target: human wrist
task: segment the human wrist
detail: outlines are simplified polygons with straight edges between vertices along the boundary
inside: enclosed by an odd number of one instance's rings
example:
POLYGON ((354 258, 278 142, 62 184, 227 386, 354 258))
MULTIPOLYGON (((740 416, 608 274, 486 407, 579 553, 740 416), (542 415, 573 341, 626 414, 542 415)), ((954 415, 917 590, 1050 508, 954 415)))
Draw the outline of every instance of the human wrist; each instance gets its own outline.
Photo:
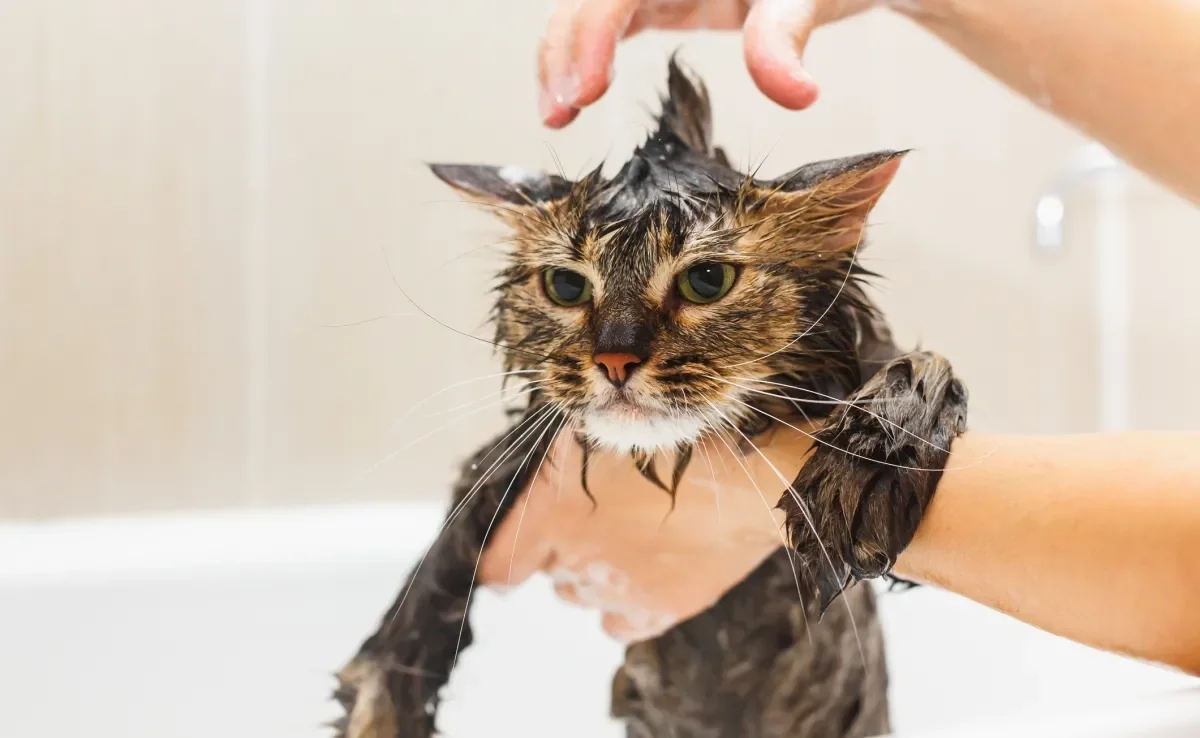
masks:
POLYGON ((929 502, 912 538, 896 559, 892 570, 896 575, 915 582, 945 587, 948 562, 954 560, 962 548, 955 543, 956 531, 967 525, 976 523, 975 516, 964 519, 961 514, 964 509, 960 502, 964 488, 988 478, 990 470, 982 467, 973 469, 995 453, 1003 439, 999 437, 966 430, 951 442, 949 456, 929 502))

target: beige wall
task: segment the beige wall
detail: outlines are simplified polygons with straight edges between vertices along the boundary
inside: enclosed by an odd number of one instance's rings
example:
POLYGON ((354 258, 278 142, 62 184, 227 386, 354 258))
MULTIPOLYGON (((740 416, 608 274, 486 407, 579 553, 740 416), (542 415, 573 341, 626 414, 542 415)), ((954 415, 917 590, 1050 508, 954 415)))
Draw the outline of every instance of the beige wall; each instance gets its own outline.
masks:
MULTIPOLYGON (((503 237, 493 223, 462 205, 421 168, 425 159, 563 166, 570 175, 627 150, 643 133, 673 47, 706 77, 715 100, 717 135, 737 159, 777 173, 806 160, 885 147, 916 148, 878 211, 868 263, 888 276, 882 297, 902 337, 947 353, 970 383, 974 427, 1010 431, 1087 430, 1095 425, 1094 338, 1088 190, 1071 199, 1067 250, 1058 260, 1038 258, 1031 241, 1033 201, 1082 139, 900 20, 879 13, 819 33, 807 60, 825 89, 818 106, 800 115, 777 110, 752 88, 733 36, 644 37, 622 50, 614 91, 566 132, 546 132, 536 122, 532 54, 549 2, 326 0, 111 0, 107 2, 11 0, 0 4, 0 518, 157 509, 401 498, 443 494, 453 463, 502 422, 494 408, 457 421, 447 410, 499 389, 494 379, 458 388, 397 422, 412 404, 444 385, 497 371, 488 348, 420 317, 396 289, 383 259, 419 305, 454 327, 486 336, 484 287, 499 250, 480 247, 503 237), (411 314, 343 328, 320 327, 396 313, 411 314), (412 441, 449 420, 449 427, 413 445, 412 441)), ((1193 426, 1200 398, 1189 382, 1200 367, 1194 290, 1200 217, 1179 201, 1139 182, 1134 203, 1133 331, 1135 425, 1193 426)))

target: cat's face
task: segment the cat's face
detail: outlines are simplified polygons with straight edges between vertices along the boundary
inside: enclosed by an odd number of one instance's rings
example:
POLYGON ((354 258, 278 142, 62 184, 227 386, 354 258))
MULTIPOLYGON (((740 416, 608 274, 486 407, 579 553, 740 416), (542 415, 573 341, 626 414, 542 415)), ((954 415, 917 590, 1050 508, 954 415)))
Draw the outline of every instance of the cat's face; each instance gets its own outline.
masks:
POLYGON ((747 379, 774 374, 770 355, 796 336, 804 290, 795 277, 764 262, 752 237, 739 237, 734 218, 719 205, 687 211, 670 202, 661 202, 617 223, 584 211, 582 221, 560 229, 551 224, 520 240, 500 300, 500 343, 522 349, 508 354, 513 365, 543 370, 545 396, 582 418, 582 429, 594 441, 607 447, 661 449, 696 440, 702 432, 743 414, 735 399, 744 396, 747 379))
POLYGON ((514 231, 512 260, 501 276, 496 311, 498 344, 504 349, 509 368, 539 371, 531 377, 546 400, 563 408, 595 444, 616 449, 663 450, 694 442, 707 431, 726 428, 747 413, 761 387, 755 380, 819 369, 840 346, 821 326, 850 280, 849 269, 861 238, 865 216, 900 162, 896 155, 880 154, 807 168, 825 176, 792 190, 745 180, 735 188, 714 188, 702 197, 641 191, 624 198, 621 176, 604 181, 595 173, 577 184, 513 168, 435 167, 441 178, 493 204, 514 231))
POLYGON ((867 216, 896 171, 900 153, 883 152, 811 164, 767 182, 736 172, 710 141, 710 107, 704 86, 672 60, 658 129, 613 178, 604 178, 598 170, 577 181, 514 167, 434 165, 434 174, 472 199, 491 207, 513 231, 511 264, 501 274, 496 311, 496 340, 510 369, 531 370, 537 397, 559 407, 595 445, 652 451, 690 444, 709 430, 722 429, 751 412, 767 386, 754 383, 768 377, 802 377, 855 363, 856 327, 847 310, 863 307, 852 269, 867 216))

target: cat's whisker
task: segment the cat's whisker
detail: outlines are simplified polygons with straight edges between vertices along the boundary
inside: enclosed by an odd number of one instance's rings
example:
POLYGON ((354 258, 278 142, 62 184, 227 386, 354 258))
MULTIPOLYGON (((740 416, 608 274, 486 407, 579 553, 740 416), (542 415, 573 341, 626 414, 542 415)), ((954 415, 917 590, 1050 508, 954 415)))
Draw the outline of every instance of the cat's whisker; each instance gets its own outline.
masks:
POLYGON ((539 408, 515 425, 513 429, 487 451, 481 458, 485 459, 501 444, 524 426, 530 426, 522 435, 511 444, 451 510, 416 565, 399 600, 383 627, 389 627, 401 611, 424 562, 434 548, 437 541, 454 522, 458 516, 474 498, 495 471, 533 431, 545 417, 549 405, 539 408))
POLYGON ((500 396, 507 400, 511 400, 534 391, 552 380, 550 378, 541 379, 528 381, 514 387, 503 387, 499 390, 450 408, 440 410, 423 414, 421 418, 429 418, 447 414, 472 407, 487 400, 500 396))
POLYGON ((715 507, 717 515, 718 529, 723 529, 723 524, 721 514, 720 493, 719 484, 712 461, 711 454, 705 445, 702 441, 697 443, 699 449, 704 458, 709 469, 712 480, 713 486, 715 507))
POLYGON ((558 174, 564 179, 569 179, 566 174, 561 160, 553 146, 548 140, 545 144, 551 156, 555 163, 558 174))
MULTIPOLYGON (((562 419, 548 443, 545 452, 532 477, 531 482, 514 534, 508 577, 508 584, 511 585, 513 568, 521 526, 532 496, 533 484, 536 480, 560 433, 570 420, 568 416, 564 415, 562 419)), ((562 404, 554 406, 556 412, 562 412, 562 404)))
POLYGON ((511 352, 520 353, 532 357, 537 361, 559 362, 561 360, 549 355, 542 356, 511 346, 507 346, 472 334, 455 328, 435 317, 418 304, 407 292, 400 283, 391 267, 390 260, 386 252, 381 245, 380 250, 384 258, 390 278, 395 286, 408 301, 424 316, 441 326, 457 334, 491 346, 511 352))
POLYGON ((455 388, 492 378, 506 378, 512 376, 521 376, 529 374, 539 374, 544 371, 540 369, 529 369, 527 370, 513 370, 489 374, 464 380, 450 384, 426 396, 412 405, 399 416, 396 422, 402 421, 417 409, 433 399, 455 388))
POLYGON ((407 442, 396 448, 355 476, 346 485, 347 489, 360 481, 382 466, 388 463, 405 451, 439 433, 455 426, 465 419, 484 411, 498 406, 514 398, 508 397, 502 397, 464 413, 407 442))
POLYGON ((502 245, 511 245, 518 243, 518 239, 509 238, 496 241, 471 248, 444 261, 433 267, 433 271, 439 271, 454 262, 464 258, 470 255, 486 249, 490 249, 502 245))
POLYGON ((832 405, 836 406, 849 405, 853 407, 859 407, 843 400, 817 400, 803 399, 763 390, 758 390, 734 383, 726 381, 726 384, 756 394, 782 400, 794 402, 802 402, 813 405, 832 405))
MULTIPOLYGON (((556 503, 561 501, 561 495, 565 474, 566 464, 564 463, 559 465, 558 476, 556 484, 556 503)), ((578 417, 573 417, 569 422, 566 431, 566 437, 572 437, 578 429, 579 421, 578 417)), ((551 463, 553 466, 554 462, 552 459, 551 463)))
POLYGON ((416 313, 392 313, 340 324, 319 324, 316 328, 341 328, 357 326, 375 322, 382 320, 403 317, 421 317, 416 313))
MULTIPOLYGON (((734 445, 725 439, 720 429, 714 429, 714 435, 724 444, 756 490, 763 504, 772 525, 776 525, 775 518, 771 511, 771 507, 761 489, 745 465, 740 458, 740 454, 735 450, 734 445)), ((792 570, 797 593, 806 626, 805 630, 811 645, 812 635, 807 616, 807 609, 798 572, 782 528, 778 532, 782 546, 788 558, 789 565, 792 570)))
MULTIPOLYGON (((900 425, 870 410, 858 403, 840 399, 810 389, 761 380, 750 380, 810 393, 821 397, 828 398, 831 404, 844 405, 861 411, 878 420, 881 424, 885 424, 935 449, 948 453, 948 450, 936 445, 931 441, 920 436, 904 428, 900 425)), ((776 395, 730 382, 730 384, 750 392, 776 397, 776 395)), ((784 399, 795 400, 795 398, 781 398, 784 399)), ((815 403, 818 401, 805 401, 815 403)))
MULTIPOLYGON (((705 454, 706 461, 712 475, 713 482, 714 498, 717 513, 718 527, 722 527, 721 514, 720 492, 711 458, 711 453, 709 453, 702 440, 696 442, 701 452, 705 454)), ((685 402, 687 402, 687 395, 686 388, 680 388, 685 402)), ((724 462, 722 458, 722 464, 724 467, 724 462)))
POLYGON ((835 295, 817 319, 805 330, 782 347, 760 357, 726 366, 721 368, 731 368, 759 362, 776 355, 788 349, 809 335, 811 331, 821 324, 825 317, 838 301, 854 273, 854 265, 863 240, 860 236, 856 243, 852 253, 843 279, 835 295))
POLYGON ((927 472, 940 472, 950 470, 954 467, 947 467, 936 469, 911 466, 884 461, 865 456, 840 447, 821 439, 814 434, 789 423, 757 407, 736 398, 730 399, 772 420, 788 427, 806 436, 814 442, 852 457, 875 464, 905 470, 927 472))
MULTIPOLYGON (((832 572, 836 573, 836 568, 825 544, 822 540, 807 505, 801 498, 791 482, 787 480, 770 459, 732 422, 726 419, 727 423, 742 437, 767 465, 785 487, 787 492, 797 504, 832 572)), ((866 664, 865 653, 850 603, 843 596, 842 601, 846 609, 858 647, 862 664, 866 664)), ((714 404, 713 410, 725 417, 714 404)))
MULTIPOLYGON (((1000 445, 996 445, 990 450, 970 463, 957 466, 946 465, 940 471, 965 470, 984 462, 1000 449, 1000 445)), ((929 469, 891 464, 874 460, 869 460, 875 463, 896 468, 917 471, 939 471, 935 469, 929 469)), ((795 408, 804 416, 805 422, 811 423, 812 421, 801 407, 795 408)), ((849 452, 826 443, 824 445, 839 451, 849 452)))
MULTIPOLYGON (((529 451, 522 460, 497 504, 497 508, 484 534, 471 579, 471 583, 463 610, 463 617, 460 628, 451 670, 457 667, 457 658, 461 649, 462 635, 465 629, 471 598, 475 589, 475 582, 478 576, 478 572, 490 533, 504 507, 505 501, 520 475, 520 470, 524 469, 529 460, 537 449, 553 422, 555 415, 552 411, 544 416, 543 420, 550 419, 546 423, 538 437, 533 443, 529 451)), ((543 421, 539 421, 534 427, 540 426, 543 421)))
POLYGON ((463 496, 463 500, 451 510, 447 517, 446 525, 451 524, 465 508, 468 501, 475 496, 487 481, 506 460, 511 457, 512 453, 532 433, 545 417, 552 414, 550 405, 544 405, 525 419, 518 423, 510 433, 491 447, 481 456, 484 460, 509 437, 528 422, 530 424, 523 434, 505 449, 500 456, 485 472, 481 479, 472 486, 463 496), (533 421, 539 413, 543 417, 533 421))
POLYGON ((444 204, 465 205, 488 208, 505 213, 534 228, 551 226, 553 224, 540 217, 536 210, 523 211, 513 207, 492 202, 474 201, 468 203, 461 200, 427 200, 424 204, 444 204))

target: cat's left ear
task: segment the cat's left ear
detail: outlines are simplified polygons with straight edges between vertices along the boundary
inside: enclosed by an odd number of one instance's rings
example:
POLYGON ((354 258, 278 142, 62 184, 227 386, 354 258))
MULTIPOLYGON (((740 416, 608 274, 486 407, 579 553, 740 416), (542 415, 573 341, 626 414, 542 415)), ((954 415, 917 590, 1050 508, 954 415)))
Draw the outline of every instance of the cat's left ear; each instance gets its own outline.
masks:
POLYGON ((815 232, 827 246, 838 248, 853 248, 859 243, 867 218, 893 179, 906 151, 884 151, 811 163, 773 180, 759 183, 758 209, 765 215, 774 214, 785 216, 797 224, 804 224, 810 232, 815 232))
POLYGON ((430 169, 437 177, 473 200, 489 204, 500 204, 522 206, 535 206, 563 199, 571 193, 572 183, 564 178, 538 171, 532 171, 516 166, 499 167, 483 165, 431 164, 430 169))

